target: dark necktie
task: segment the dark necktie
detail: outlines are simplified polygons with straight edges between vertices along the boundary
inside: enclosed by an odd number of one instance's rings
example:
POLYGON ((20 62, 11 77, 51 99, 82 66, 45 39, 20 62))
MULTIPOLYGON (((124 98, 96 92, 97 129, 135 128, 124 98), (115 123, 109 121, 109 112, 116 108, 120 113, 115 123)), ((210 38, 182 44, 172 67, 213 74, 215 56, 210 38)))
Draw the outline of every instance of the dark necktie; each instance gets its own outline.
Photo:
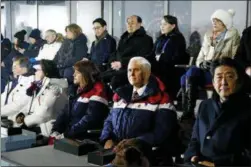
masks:
POLYGON ((139 95, 137 91, 134 91, 132 95, 132 101, 134 101, 138 99, 139 99, 140 96, 139 95))

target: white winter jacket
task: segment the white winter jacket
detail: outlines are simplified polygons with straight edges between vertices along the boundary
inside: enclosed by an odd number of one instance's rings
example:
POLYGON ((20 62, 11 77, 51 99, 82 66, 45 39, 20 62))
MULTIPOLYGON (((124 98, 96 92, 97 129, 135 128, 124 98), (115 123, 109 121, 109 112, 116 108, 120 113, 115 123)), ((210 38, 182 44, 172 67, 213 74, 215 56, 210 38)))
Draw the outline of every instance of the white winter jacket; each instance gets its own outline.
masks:
POLYGON ((50 60, 54 60, 56 54, 60 48, 62 44, 63 43, 55 42, 51 44, 44 44, 42 48, 40 50, 38 56, 34 59, 39 60, 43 59, 50 60))
POLYGON ((227 31, 224 38, 225 39, 220 40, 212 50, 211 42, 212 32, 213 31, 210 31, 206 32, 201 49, 196 61, 196 66, 199 67, 201 63, 205 60, 213 60, 225 57, 234 58, 235 55, 240 42, 240 36, 237 30, 238 29, 232 28, 228 30, 227 31))
POLYGON ((4 91, 1 95, 1 116, 12 116, 20 112, 22 112, 25 110, 24 107, 29 101, 32 98, 28 96, 27 97, 26 92, 27 88, 30 86, 33 81, 34 81, 35 77, 34 75, 29 75, 31 76, 19 76, 18 81, 18 83, 14 89, 10 92, 12 82, 9 82, 6 86, 4 91), (5 106, 5 102, 8 95, 8 98, 7 103, 5 106))
POLYGON ((23 112, 26 116, 25 115, 24 123, 29 127, 36 126, 40 126, 42 135, 47 136, 49 136, 51 132, 52 127, 52 123, 55 121, 58 114, 64 108, 68 101, 66 90, 68 86, 67 80, 65 79, 44 78, 43 82, 42 87, 38 93, 39 94, 35 94, 28 104, 25 106, 26 110, 25 111, 27 112, 23 112))

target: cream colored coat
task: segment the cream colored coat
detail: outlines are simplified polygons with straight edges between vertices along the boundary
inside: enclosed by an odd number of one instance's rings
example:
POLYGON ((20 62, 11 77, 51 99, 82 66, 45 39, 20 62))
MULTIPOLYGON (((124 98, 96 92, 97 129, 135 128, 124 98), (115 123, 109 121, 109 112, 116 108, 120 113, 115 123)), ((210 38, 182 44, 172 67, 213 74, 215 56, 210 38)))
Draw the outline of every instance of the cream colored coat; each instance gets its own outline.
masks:
POLYGON ((45 78, 43 81, 43 85, 37 95, 35 94, 34 96, 26 106, 25 105, 26 109, 24 113, 26 115, 24 120, 25 124, 29 127, 34 126, 40 126, 42 134, 42 135, 46 136, 50 135, 53 124, 59 112, 61 112, 67 103, 68 101, 66 90, 68 86, 67 80, 65 79, 59 79, 45 78))
POLYGON ((196 66, 199 67, 201 63, 205 60, 213 60, 225 57, 228 57, 233 58, 235 55, 240 42, 240 36, 237 30, 238 29, 233 28, 228 30, 227 31, 224 38, 225 39, 220 40, 216 45, 213 50, 214 50, 213 54, 210 53, 211 41, 210 37, 212 37, 212 31, 210 31, 206 32, 202 46, 199 54, 196 61, 196 66))

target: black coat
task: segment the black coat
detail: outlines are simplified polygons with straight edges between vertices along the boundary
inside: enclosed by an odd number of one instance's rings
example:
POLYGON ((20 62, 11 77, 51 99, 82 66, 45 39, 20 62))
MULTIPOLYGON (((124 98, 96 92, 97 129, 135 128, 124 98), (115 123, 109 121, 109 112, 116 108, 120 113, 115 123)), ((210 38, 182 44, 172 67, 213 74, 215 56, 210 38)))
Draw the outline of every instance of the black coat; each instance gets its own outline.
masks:
POLYGON ((43 46, 46 42, 46 41, 42 39, 37 39, 39 40, 36 40, 35 44, 29 46, 29 48, 24 51, 23 55, 28 57, 29 58, 34 58, 38 56, 41 46, 42 48, 43 46))
POLYGON ((73 40, 65 39, 62 45, 56 55, 54 61, 56 62, 59 69, 62 77, 68 78, 68 80, 72 80, 73 79, 72 74, 73 76, 73 70, 72 68, 74 64, 78 61, 82 60, 85 57, 87 57, 87 53, 88 49, 87 44, 87 39, 85 35, 84 34, 80 34, 77 38, 73 40))
POLYGON ((153 38, 148 35, 147 35, 145 30, 142 26, 140 29, 136 31, 130 36, 129 37, 129 33, 127 31, 121 36, 116 53, 112 56, 111 57, 109 62, 118 61, 120 61, 123 69, 126 69, 130 59, 133 57, 138 56, 146 57, 150 55, 153 47, 153 38))
POLYGON ((243 32, 239 47, 235 56, 235 59, 241 63, 245 68, 249 66, 251 66, 251 26, 247 28, 246 28, 243 32))
POLYGON ((110 56, 115 53, 116 49, 116 40, 111 36, 107 33, 102 39, 100 39, 96 45, 95 42, 95 41, 92 43, 90 55, 89 59, 95 63, 95 64, 99 66, 101 71, 103 71, 105 70, 105 66, 108 62, 110 56))
POLYGON ((172 96, 175 96, 176 93, 179 88, 179 82, 181 75, 185 72, 184 69, 175 68, 174 66, 177 64, 188 64, 190 58, 186 51, 186 42, 184 37, 181 33, 177 33, 172 31, 167 35, 162 35, 156 40, 155 45, 151 55, 148 58, 152 65, 152 72, 160 78, 164 83, 167 89, 172 96), (155 57, 156 55, 160 55, 159 61, 156 61, 155 57), (176 90, 172 93, 171 90, 176 90), (177 84, 177 88, 175 87, 177 84))
POLYGON ((192 137, 188 148, 185 154, 185 161, 190 162, 192 156, 198 156, 202 162, 204 160, 214 162, 217 167, 217 165, 234 166, 250 166, 250 148, 251 136, 250 138, 251 130, 250 122, 251 118, 251 107, 250 103, 251 101, 248 95, 239 93, 231 96, 227 102, 220 104, 218 100, 210 99, 202 102, 199 108, 199 114, 194 126, 192 137))

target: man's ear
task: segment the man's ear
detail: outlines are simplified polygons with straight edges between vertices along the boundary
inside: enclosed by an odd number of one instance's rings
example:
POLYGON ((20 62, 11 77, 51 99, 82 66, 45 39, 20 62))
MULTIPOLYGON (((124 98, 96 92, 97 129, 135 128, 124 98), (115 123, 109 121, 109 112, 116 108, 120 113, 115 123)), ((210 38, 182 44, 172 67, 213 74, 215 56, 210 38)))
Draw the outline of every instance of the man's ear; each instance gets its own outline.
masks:
POLYGON ((149 79, 151 73, 147 71, 144 71, 143 74, 144 84, 148 83, 149 79))

